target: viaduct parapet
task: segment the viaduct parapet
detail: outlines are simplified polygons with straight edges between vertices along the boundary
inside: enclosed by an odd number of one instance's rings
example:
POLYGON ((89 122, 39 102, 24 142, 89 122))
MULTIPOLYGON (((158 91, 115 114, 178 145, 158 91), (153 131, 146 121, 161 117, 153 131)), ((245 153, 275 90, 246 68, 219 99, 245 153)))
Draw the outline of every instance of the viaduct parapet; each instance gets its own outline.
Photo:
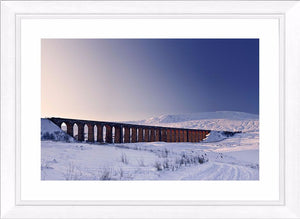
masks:
POLYGON ((113 122, 97 121, 83 120, 63 118, 57 118, 53 117, 48 119, 61 128, 62 124, 65 123, 67 130, 67 134, 75 138, 79 141, 97 142, 102 143, 104 142, 109 143, 123 143, 146 142, 162 141, 165 142, 199 142, 204 140, 210 132, 210 130, 187 129, 181 128, 177 128, 154 126, 131 124, 113 122), (74 137, 74 126, 77 125, 78 134, 74 137), (85 125, 87 127, 87 139, 85 139, 84 130, 85 125))

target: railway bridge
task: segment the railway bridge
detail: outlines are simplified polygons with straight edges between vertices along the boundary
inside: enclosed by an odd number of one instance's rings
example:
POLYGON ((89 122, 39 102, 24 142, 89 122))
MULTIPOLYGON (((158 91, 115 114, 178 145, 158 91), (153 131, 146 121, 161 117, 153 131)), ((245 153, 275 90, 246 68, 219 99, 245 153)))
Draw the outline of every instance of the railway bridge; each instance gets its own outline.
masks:
POLYGON ((74 119, 51 117, 53 118, 47 118, 61 128, 62 128, 63 122, 67 128, 67 132, 70 136, 74 137, 79 141, 85 141, 84 131, 84 127, 87 126, 87 142, 112 143, 124 143, 147 142, 161 141, 166 142, 199 142, 206 138, 206 137, 210 132, 210 130, 189 129, 154 126, 131 124, 114 122, 96 121, 74 119), (75 136, 74 129, 75 126, 77 126, 77 136, 75 136))

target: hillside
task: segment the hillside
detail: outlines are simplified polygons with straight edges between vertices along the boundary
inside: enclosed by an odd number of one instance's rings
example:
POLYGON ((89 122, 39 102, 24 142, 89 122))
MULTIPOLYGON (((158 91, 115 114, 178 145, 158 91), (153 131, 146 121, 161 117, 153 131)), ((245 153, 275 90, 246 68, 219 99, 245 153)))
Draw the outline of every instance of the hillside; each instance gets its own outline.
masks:
POLYGON ((74 141, 74 138, 68 135, 51 121, 45 118, 42 118, 41 121, 41 140, 45 140, 64 141, 74 141))
POLYGON ((197 129, 203 129, 219 131, 232 131, 253 132, 257 132, 259 129, 259 119, 258 115, 240 112, 224 111, 219 111, 215 112, 205 112, 201 113, 185 114, 163 115, 156 117, 152 117, 148 119, 136 121, 131 121, 128 123, 151 125, 156 125, 170 127, 192 128, 197 129))

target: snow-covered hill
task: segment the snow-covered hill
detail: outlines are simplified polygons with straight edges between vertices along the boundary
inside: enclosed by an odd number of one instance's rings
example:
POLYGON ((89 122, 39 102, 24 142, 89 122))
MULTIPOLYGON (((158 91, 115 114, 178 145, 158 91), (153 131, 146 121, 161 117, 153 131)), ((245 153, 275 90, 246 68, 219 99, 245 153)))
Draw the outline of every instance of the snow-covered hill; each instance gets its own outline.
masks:
POLYGON ((235 131, 250 132, 254 132, 259 130, 259 116, 255 114, 251 114, 242 112, 224 111, 219 111, 215 112, 206 112, 189 114, 167 115, 162 115, 157 117, 153 117, 145 120, 133 121, 129 122, 135 124, 156 125, 170 127, 190 128, 197 129, 201 129, 221 131, 235 131))
POLYGON ((72 137, 68 135, 51 121, 47 119, 43 118, 41 120, 41 140, 45 140, 64 141, 70 141, 72 142, 76 140, 72 137))

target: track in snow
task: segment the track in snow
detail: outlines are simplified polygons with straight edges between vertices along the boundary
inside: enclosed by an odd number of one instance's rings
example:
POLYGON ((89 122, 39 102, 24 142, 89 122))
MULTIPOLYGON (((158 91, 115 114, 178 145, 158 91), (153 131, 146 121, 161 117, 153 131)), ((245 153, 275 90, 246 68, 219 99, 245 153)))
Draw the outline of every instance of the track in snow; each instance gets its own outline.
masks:
POLYGON ((198 165, 193 167, 187 167, 177 171, 181 174, 177 173, 173 178, 171 172, 162 175, 161 179, 167 178, 165 179, 182 180, 259 180, 259 174, 258 169, 254 169, 250 167, 233 164, 224 163, 216 162, 209 162, 202 165, 198 165), (185 169, 188 168, 188 171, 185 169), (180 178, 175 178, 178 177, 180 178))

